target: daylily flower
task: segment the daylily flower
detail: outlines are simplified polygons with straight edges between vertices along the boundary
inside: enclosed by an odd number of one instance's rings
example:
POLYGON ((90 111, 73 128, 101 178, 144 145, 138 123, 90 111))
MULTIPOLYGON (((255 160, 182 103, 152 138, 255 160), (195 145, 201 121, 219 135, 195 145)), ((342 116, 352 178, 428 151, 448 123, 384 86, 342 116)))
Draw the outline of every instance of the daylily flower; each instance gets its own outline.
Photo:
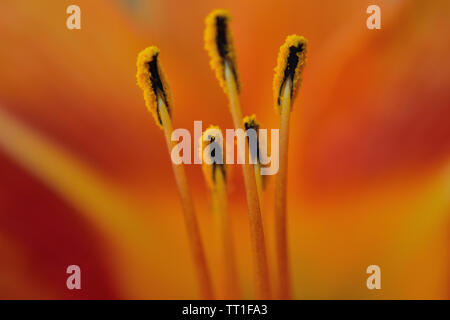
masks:
MULTIPOLYGON (((241 102, 244 115, 254 113, 267 128, 277 127, 279 119, 272 108, 272 79, 278 50, 287 35, 295 33, 308 38, 308 63, 291 116, 288 179, 288 234, 295 298, 450 298, 449 272, 450 174, 450 75, 448 1, 376 1, 382 10, 381 30, 366 29, 368 2, 356 1, 211 1, 141 1, 77 0, 82 12, 82 30, 66 29, 66 8, 72 1, 44 1, 2 0, 0 8, 0 298, 97 298, 194 299, 199 297, 169 158, 162 134, 147 111, 135 81, 137 52, 150 45, 158 45, 174 98, 173 126, 193 129, 193 120, 202 120, 205 128, 214 123, 222 128, 233 128, 225 97, 209 67, 203 44, 204 17, 214 8, 226 6, 233 16, 232 26, 242 87, 241 102), (66 267, 79 264, 82 274, 82 291, 66 289, 66 267), (366 268, 373 264, 381 267, 382 291, 366 289, 366 268)), ((245 197, 240 170, 233 170, 230 205, 243 297, 254 298, 245 197)), ((186 167, 215 284, 218 290, 222 274, 212 232, 207 191, 199 164, 186 167)), ((270 181, 262 204, 270 268, 274 267, 272 215, 273 211, 273 185, 270 181)))

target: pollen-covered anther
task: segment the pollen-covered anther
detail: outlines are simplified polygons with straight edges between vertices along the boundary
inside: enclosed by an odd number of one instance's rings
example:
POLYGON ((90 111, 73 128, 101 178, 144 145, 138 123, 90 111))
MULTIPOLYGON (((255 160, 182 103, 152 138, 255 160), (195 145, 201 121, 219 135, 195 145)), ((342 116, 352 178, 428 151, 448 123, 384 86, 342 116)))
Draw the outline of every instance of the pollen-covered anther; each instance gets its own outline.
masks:
POLYGON ((232 38, 232 33, 229 24, 231 20, 231 17, 228 11, 219 9, 210 13, 205 20, 206 24, 204 39, 205 41, 205 47, 210 57, 210 64, 221 86, 226 93, 227 91, 225 77, 225 66, 227 63, 231 70, 238 90, 239 92, 240 84, 236 61, 236 56, 232 38))
POLYGON ((279 112, 282 99, 282 92, 287 80, 291 79, 291 105, 295 98, 302 81, 302 75, 306 61, 307 45, 307 41, 304 37, 296 35, 289 35, 286 39, 285 43, 280 48, 273 83, 274 106, 279 112))
POLYGON ((256 136, 256 142, 257 144, 255 149, 253 146, 249 146, 249 149, 252 157, 259 163, 260 163, 260 152, 262 147, 265 147, 265 144, 261 141, 259 137, 259 133, 260 125, 256 118, 255 114, 250 115, 252 116, 245 116, 243 120, 244 127, 246 131, 251 129, 255 130, 256 136))
POLYGON ((212 189, 214 189, 216 180, 216 174, 221 173, 225 179, 226 172, 224 162, 224 152, 223 137, 220 128, 217 126, 211 126, 205 130, 200 138, 199 149, 199 155, 202 160, 202 168, 207 185, 212 189))
POLYGON ((148 109, 152 114, 158 126, 162 128, 162 122, 160 113, 158 100, 161 99, 167 109, 168 114, 170 115, 172 110, 172 100, 169 86, 162 68, 159 62, 159 49, 154 46, 150 46, 139 53, 137 61, 137 84, 143 91, 145 103, 148 109))
POLYGON ((258 131, 260 126, 256 119, 256 117, 254 113, 253 115, 244 117, 243 121, 245 129, 246 130, 251 129, 255 129, 253 130, 258 131))

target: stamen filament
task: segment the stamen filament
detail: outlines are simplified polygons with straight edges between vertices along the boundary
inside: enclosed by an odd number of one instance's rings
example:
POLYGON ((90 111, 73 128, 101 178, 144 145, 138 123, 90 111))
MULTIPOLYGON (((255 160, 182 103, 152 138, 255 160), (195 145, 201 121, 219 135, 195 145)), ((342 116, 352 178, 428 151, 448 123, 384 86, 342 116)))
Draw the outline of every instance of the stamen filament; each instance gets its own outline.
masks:
POLYGON ((280 48, 273 83, 274 103, 275 109, 281 114, 279 156, 279 169, 275 183, 275 243, 277 260, 279 287, 279 297, 282 299, 290 299, 292 294, 287 242, 286 194, 287 186, 288 141, 289 135, 289 123, 290 113, 292 109, 292 103, 296 96, 302 82, 302 76, 306 61, 307 41, 304 37, 296 35, 291 35, 286 38, 285 42, 280 48))
MULTIPOLYGON (((265 244, 263 227, 257 190, 254 172, 252 166, 246 160, 243 165, 243 172, 246 189, 247 202, 249 211, 249 219, 251 243, 255 268, 256 287, 258 297, 262 299, 268 299, 271 295, 267 260, 265 244)), ((225 73, 226 91, 229 99, 230 107, 235 128, 245 131, 242 119, 242 114, 237 89, 237 85, 228 61, 225 61, 225 73)), ((246 153, 245 151, 249 149, 247 140, 243 151, 238 145, 238 156, 244 157, 246 153)))
MULTIPOLYGON (((201 238, 196 216, 184 168, 182 164, 178 165, 172 162, 172 166, 183 208, 185 222, 193 256, 198 278, 200 283, 200 288, 204 299, 211 299, 214 297, 212 285, 201 238)), ((164 132, 168 149, 170 153, 176 143, 170 139, 173 130, 172 123, 167 107, 159 94, 158 97, 158 109, 164 132)))
POLYGON ((223 299, 240 299, 238 274, 232 236, 232 231, 228 209, 228 203, 226 177, 228 173, 227 166, 223 163, 224 147, 222 135, 218 126, 211 126, 204 131, 200 139, 200 146, 199 153, 202 160, 203 160, 202 169, 208 187, 211 192, 212 208, 212 212, 218 232, 220 247, 220 252, 224 269, 223 285, 224 291, 223 299))
POLYGON ((253 165, 257 189, 258 197, 260 206, 260 210, 263 211, 263 200, 262 202, 263 196, 263 178, 261 174, 261 166, 259 162, 253 165))
POLYGON ((276 175, 275 184, 275 243, 278 266, 279 294, 281 299, 291 299, 291 285, 287 245, 286 218, 286 202, 288 150, 289 130, 289 124, 291 105, 291 93, 292 85, 291 78, 288 78, 285 83, 282 93, 281 102, 280 148, 279 151, 280 157, 278 174, 276 175))
POLYGON ((223 257, 223 261, 225 269, 225 277, 226 299, 240 299, 239 287, 238 283, 239 281, 233 243, 229 213, 228 212, 226 183, 225 182, 225 177, 222 170, 215 170, 215 185, 212 191, 213 212, 218 221, 223 257))
MULTIPOLYGON (((156 46, 151 46, 141 51, 138 56, 137 63, 137 84, 143 91, 145 103, 148 109, 152 114, 158 126, 163 129, 168 149, 170 154, 175 144, 171 139, 173 129, 171 119, 172 109, 171 96, 168 84, 163 71, 158 60, 159 50, 156 46)), ((181 201, 187 233, 200 286, 201 294, 204 299, 212 299, 214 296, 209 272, 195 212, 183 164, 178 165, 172 162, 172 167, 181 201)))

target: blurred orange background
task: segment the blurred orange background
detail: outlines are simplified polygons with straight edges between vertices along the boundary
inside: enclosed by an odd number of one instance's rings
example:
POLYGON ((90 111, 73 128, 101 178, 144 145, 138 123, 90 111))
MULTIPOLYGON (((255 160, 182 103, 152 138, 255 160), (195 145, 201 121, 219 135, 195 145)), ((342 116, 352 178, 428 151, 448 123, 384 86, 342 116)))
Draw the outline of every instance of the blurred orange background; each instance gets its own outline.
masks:
MULTIPOLYGON (((330 0, 189 1, 167 0, 59 0, 1 0, 0 11, 0 299, 80 299, 195 299, 199 297, 177 192, 163 135, 146 109, 135 79, 137 52, 151 44, 161 47, 161 59, 174 96, 173 125, 193 130, 193 120, 202 120, 204 129, 211 124, 233 128, 227 100, 210 69, 203 45, 204 18, 213 8, 228 8, 233 16, 232 26, 242 81, 241 101, 244 114, 255 113, 264 128, 278 128, 279 118, 272 106, 272 77, 279 48, 288 34, 297 33, 309 39, 308 59, 302 87, 291 114, 288 191, 289 247, 296 299, 450 299, 450 291, 450 43, 448 39, 450 2, 446 1, 330 0), (73 263, 82 269, 82 291, 66 289, 66 268, 73 263), (73 3, 82 8, 82 30, 66 29, 66 8, 73 3), (381 266, 381 290, 366 289, 366 267, 372 264, 381 266), (381 30, 366 29, 367 7, 373 3, 381 6, 381 30)), ((235 167, 230 184, 230 204, 243 298, 254 298, 246 204, 241 171, 235 167)), ((215 287, 220 292, 222 273, 215 237, 207 189, 199 165, 186 166, 215 287)), ((273 283, 275 287, 273 240, 273 181, 270 177, 262 208, 273 283)))

